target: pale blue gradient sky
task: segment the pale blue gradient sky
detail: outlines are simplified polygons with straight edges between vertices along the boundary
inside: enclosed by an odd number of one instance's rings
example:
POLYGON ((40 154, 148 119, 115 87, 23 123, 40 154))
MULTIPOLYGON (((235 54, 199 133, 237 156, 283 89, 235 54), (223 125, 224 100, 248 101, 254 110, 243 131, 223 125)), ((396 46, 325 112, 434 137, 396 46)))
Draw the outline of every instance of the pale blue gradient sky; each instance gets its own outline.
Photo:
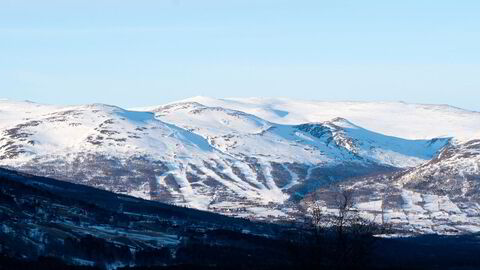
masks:
POLYGON ((0 0, 0 98, 25 99, 47 103, 72 104, 100 102, 120 105, 124 107, 159 104, 197 95, 218 97, 277 96, 301 99, 332 100, 396 100, 425 103, 446 103, 480 112, 480 1, 452 0, 333 1, 231 0, 170 0, 166 1, 78 0, 0 0))

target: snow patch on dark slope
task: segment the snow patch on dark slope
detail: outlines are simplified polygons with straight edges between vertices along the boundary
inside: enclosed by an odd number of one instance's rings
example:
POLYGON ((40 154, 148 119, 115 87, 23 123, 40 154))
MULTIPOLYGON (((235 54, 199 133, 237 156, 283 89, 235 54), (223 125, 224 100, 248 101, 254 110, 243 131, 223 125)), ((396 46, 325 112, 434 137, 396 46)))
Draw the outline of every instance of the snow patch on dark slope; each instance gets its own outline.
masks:
MULTIPOLYGON (((417 167, 400 172, 356 179, 341 184, 344 189, 353 190, 354 194, 355 207, 366 217, 379 222, 383 220, 398 227, 402 227, 409 232, 457 234, 462 233, 480 232, 480 140, 473 140, 462 144, 450 145, 444 149, 432 160, 417 167)), ((317 191, 306 198, 303 203, 305 207, 309 207, 311 202, 323 206, 326 211, 335 211, 335 195, 337 187, 327 187, 317 191)))

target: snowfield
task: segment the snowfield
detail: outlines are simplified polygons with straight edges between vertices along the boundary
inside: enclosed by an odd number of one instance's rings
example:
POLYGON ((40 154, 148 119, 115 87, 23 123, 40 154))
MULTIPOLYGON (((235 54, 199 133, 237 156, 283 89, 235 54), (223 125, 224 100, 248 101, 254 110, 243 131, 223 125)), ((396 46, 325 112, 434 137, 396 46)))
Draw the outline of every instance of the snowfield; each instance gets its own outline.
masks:
POLYGON ((220 107, 237 110, 252 114, 272 122, 284 124, 298 124, 310 122, 322 122, 338 117, 344 118, 364 128, 387 135, 395 136, 407 139, 429 139, 437 137, 454 137, 460 140, 467 140, 480 137, 480 112, 470 111, 446 105, 415 104, 402 102, 336 102, 314 101, 303 101, 281 98, 238 98, 216 99, 202 96, 186 99, 181 102, 197 102, 207 106, 220 107))

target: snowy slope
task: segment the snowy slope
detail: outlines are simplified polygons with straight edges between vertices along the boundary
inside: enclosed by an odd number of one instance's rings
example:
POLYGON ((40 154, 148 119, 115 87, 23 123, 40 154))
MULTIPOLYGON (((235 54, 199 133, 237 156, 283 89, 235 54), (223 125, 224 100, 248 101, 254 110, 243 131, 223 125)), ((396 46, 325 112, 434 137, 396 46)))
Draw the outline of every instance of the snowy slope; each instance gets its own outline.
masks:
MULTIPOLYGON (((378 217, 381 209, 378 209, 385 199, 386 217, 393 223, 411 231, 450 233, 480 231, 479 170, 478 147, 474 147, 480 135, 480 113, 464 110, 446 105, 409 104, 401 102, 336 102, 294 101, 286 99, 265 99, 261 98, 241 99, 216 99, 205 97, 195 97, 169 105, 173 107, 192 102, 223 109, 238 110, 267 120, 275 126, 297 126, 310 135, 331 133, 331 139, 352 153, 374 162, 401 167, 416 166, 404 172, 394 174, 394 176, 356 177, 345 185, 354 189, 358 195, 358 209, 371 218, 378 217), (426 163, 421 162, 436 155, 436 151, 445 145, 445 139, 425 141, 424 138, 452 138, 449 145, 431 161, 426 163), (431 150, 424 144, 432 144, 431 150), (415 143, 407 139, 418 139, 415 143)), ((194 126, 199 117, 185 114, 188 110, 183 108, 181 116, 179 112, 170 112, 156 116, 167 122, 194 126)), ((216 133, 197 127, 201 136, 210 136, 216 133)), ((319 179, 324 175, 310 168, 308 173, 319 179)), ((241 133, 248 129, 240 128, 234 132, 241 133)), ((226 130, 223 125, 216 130, 226 130)), ((332 176, 334 172, 329 171, 327 175, 332 176)))
MULTIPOLYGON (((417 167, 398 173, 358 179, 341 184, 343 188, 353 190, 355 206, 364 216, 381 223, 381 215, 389 223, 403 228, 409 231, 425 233, 467 233, 480 231, 480 140, 474 140, 458 145, 451 145, 446 148, 430 161, 417 167)), ((335 189, 333 187, 318 190, 315 195, 310 196, 307 201, 313 198, 320 204, 333 211, 336 203, 331 199, 335 189)))
POLYGON ((339 163, 347 161, 369 161, 384 165, 403 168, 419 165, 431 158, 448 143, 448 139, 420 140, 408 140, 384 135, 366 130, 342 118, 337 118, 321 123, 306 123, 299 125, 283 125, 269 122, 251 114, 219 107, 208 107, 198 103, 185 103, 181 102, 155 108, 149 108, 160 120, 177 125, 200 135, 209 141, 211 145, 237 157, 247 156, 268 159, 279 162, 296 162, 313 165, 323 163, 339 163))
MULTIPOLYGON (((202 194, 195 194, 185 178, 185 166, 190 163, 219 158, 219 154, 200 136, 177 127, 157 120, 151 112, 132 112, 113 106, 99 104, 63 107, 39 105, 28 103, 3 101, 0 106, 2 125, 2 136, 0 140, 0 165, 12 167, 42 175, 83 182, 87 184, 119 192, 130 193, 141 197, 150 198, 162 190, 170 196, 181 198, 181 202, 201 208, 202 194)), ((234 183, 232 189, 238 188, 234 183)))
POLYGON ((313 101, 302 101, 280 98, 240 98, 218 99, 206 97, 194 97, 178 102, 197 102, 204 105, 214 107, 220 107, 237 110, 252 114, 272 122, 284 124, 300 124, 310 122, 323 122, 338 117, 344 118, 364 128, 383 134, 409 139, 428 139, 438 137, 452 137, 462 140, 467 140, 480 137, 480 113, 445 105, 414 104, 401 102, 335 102, 313 101))
MULTIPOLYGON (((110 155, 121 154, 145 153, 163 155, 185 155, 192 152, 192 149, 198 149, 202 152, 212 152, 211 147, 200 137, 171 125, 166 124, 154 118, 153 114, 145 112, 132 112, 113 106, 98 104, 80 106, 62 107, 39 105, 33 105, 29 103, 15 103, 16 107, 4 102, 0 104, 2 128, 4 135, 1 140, 10 142, 9 148, 21 147, 24 152, 22 156, 26 161, 34 155, 40 155, 65 154, 71 152, 98 150, 110 155), (170 146, 175 143, 181 143, 182 148, 170 146)), ((10 153, 3 148, 5 154, 10 153)), ((23 162, 20 158, 15 162, 23 162)))
POLYGON ((442 194, 449 194, 452 199, 461 200, 468 198, 472 198, 480 203, 480 140, 472 140, 465 143, 448 147, 441 152, 432 160, 415 168, 409 170, 397 178, 396 181, 407 187, 417 190, 429 191, 433 193, 442 194))

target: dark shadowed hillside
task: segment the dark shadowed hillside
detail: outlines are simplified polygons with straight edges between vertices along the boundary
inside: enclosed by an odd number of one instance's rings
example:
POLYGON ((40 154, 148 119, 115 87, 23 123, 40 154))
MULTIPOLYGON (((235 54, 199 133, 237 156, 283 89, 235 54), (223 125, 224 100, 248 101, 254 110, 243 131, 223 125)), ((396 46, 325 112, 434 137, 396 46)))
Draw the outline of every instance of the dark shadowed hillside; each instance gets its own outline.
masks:
POLYGON ((61 181, 28 175, 0 169, 0 252, 0 269, 112 269, 123 268, 150 269, 154 267, 160 269, 267 269, 370 268, 385 269, 393 267, 400 269, 416 267, 420 269, 432 267, 443 269, 460 266, 464 269, 474 269, 480 265, 477 255, 480 250, 479 237, 474 235, 450 237, 444 236, 426 236, 419 238, 384 239, 372 237, 371 231, 349 230, 340 237, 336 236, 335 229, 328 230, 319 237, 316 230, 310 230, 306 221, 289 224, 269 224, 228 217, 211 213, 149 201, 61 181))

